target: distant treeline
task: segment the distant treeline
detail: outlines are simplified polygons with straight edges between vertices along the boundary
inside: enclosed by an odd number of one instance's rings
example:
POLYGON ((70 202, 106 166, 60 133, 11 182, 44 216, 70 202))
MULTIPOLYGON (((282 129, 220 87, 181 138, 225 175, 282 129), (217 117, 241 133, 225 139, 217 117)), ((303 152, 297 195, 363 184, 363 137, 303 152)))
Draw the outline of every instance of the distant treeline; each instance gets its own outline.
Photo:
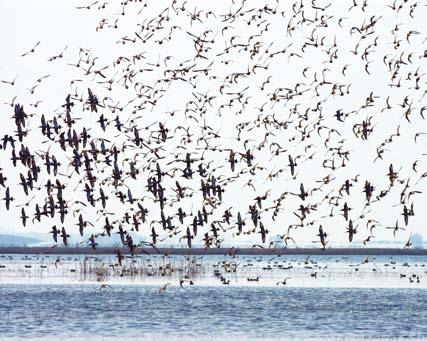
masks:
MULTIPOLYGON (((328 248, 324 250, 317 248, 277 248, 273 249, 269 248, 211 248, 207 249, 203 248, 163 248, 146 247, 137 249, 137 255, 153 255, 157 254, 168 255, 227 255, 231 256, 238 255, 275 255, 279 256, 294 255, 355 255, 365 256, 372 255, 380 255, 401 256, 405 255, 422 256, 427 256, 427 249, 408 249, 386 248, 328 248)), ((0 247, 0 254, 53 254, 57 255, 66 254, 114 254, 119 250, 124 254, 128 254, 129 250, 125 248, 101 247, 95 249, 84 247, 54 247, 15 247, 0 247)))

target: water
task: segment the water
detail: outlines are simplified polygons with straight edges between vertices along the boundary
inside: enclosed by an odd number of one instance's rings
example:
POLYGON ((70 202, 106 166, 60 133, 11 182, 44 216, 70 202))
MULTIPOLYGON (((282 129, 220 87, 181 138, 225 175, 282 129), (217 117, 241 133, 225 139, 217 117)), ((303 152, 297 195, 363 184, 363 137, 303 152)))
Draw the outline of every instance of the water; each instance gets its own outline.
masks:
POLYGON ((175 256, 166 257, 161 255, 151 256, 145 255, 123 259, 121 267, 117 263, 117 258, 111 255, 99 255, 87 257, 83 255, 72 256, 68 255, 2 255, 0 259, 0 284, 49 284, 92 283, 106 282, 112 284, 158 285, 170 282, 176 283, 185 276, 190 277, 197 285, 223 285, 222 278, 231 285, 246 286, 273 286, 288 277, 287 285, 294 287, 358 287, 427 288, 427 256, 371 256, 367 258, 362 256, 285 256, 278 257, 268 256, 238 256, 234 257, 216 256, 193 257, 175 256), (257 277, 258 281, 247 281, 257 277))
POLYGON ((23 285, 0 285, 0 335, 4 337, 61 337, 65 336, 82 337, 94 336, 105 337, 144 337, 156 339, 160 335, 174 337, 195 337, 210 336, 231 338, 262 337, 289 337, 293 338, 316 337, 427 337, 427 290, 423 289, 296 288, 280 287, 237 287, 195 286, 184 289, 173 285, 160 294, 158 286, 140 286, 124 285, 100 290, 98 285, 23 285))
POLYGON ((83 256, 58 256, 40 255, 5 255, 0 258, 0 337, 29 338, 109 337, 146 339, 195 338, 223 339, 270 338, 289 338, 297 340, 303 338, 427 338, 427 257, 389 256, 368 257, 352 256, 284 256, 280 257, 260 256, 239 256, 234 258, 221 256, 187 257, 142 256, 123 260, 122 266, 117 266, 115 257, 106 255, 87 258, 83 256), (182 288, 178 281, 186 276, 192 278, 194 286, 185 281, 182 288), (284 278, 288 278, 286 285, 279 284, 284 278), (158 292, 168 282, 166 290, 158 292), (256 282, 246 279, 259 277, 256 282), (101 289, 101 283, 108 286, 101 289))

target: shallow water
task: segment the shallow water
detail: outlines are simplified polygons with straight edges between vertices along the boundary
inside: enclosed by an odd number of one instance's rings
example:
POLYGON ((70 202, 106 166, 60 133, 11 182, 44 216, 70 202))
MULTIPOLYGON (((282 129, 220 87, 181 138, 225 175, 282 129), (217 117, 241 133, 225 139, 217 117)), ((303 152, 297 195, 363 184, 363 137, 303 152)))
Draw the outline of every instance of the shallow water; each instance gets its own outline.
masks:
POLYGON ((165 339, 207 338, 211 339, 282 338, 298 340, 302 338, 416 338, 427 337, 427 257, 399 256, 382 256, 365 258, 358 256, 322 256, 309 258, 302 256, 271 257, 238 256, 234 258, 221 256, 183 257, 144 256, 124 259, 122 266, 117 266, 115 256, 99 256, 86 258, 82 256, 58 256, 35 255, 3 255, 0 261, 0 339, 7 337, 20 338, 36 337, 41 338, 98 337, 165 339), (189 275, 195 285, 186 282, 180 288, 179 279, 189 275), (122 273, 122 269, 133 269, 136 274, 122 273), (288 277, 286 285, 276 284, 288 277), (158 290, 170 282, 163 292, 158 290), (101 290, 100 284, 109 284, 101 290), (259 281, 247 281, 257 277, 259 281))
POLYGON ((228 338, 265 337, 291 337, 295 338, 312 337, 370 337, 427 337, 427 289, 373 289, 261 287, 228 287, 194 286, 183 289, 178 286, 170 286, 160 294, 158 286, 116 286, 100 290, 98 285, 23 285, 0 285, 0 336, 5 337, 59 337, 63 336, 84 337, 156 337, 160 335, 174 337, 224 337, 228 338))
POLYGON ((122 266, 117 265, 117 258, 111 255, 103 255, 86 257, 82 255, 73 256, 39 255, 2 255, 0 259, 0 284, 46 284, 95 283, 102 282, 114 284, 159 285, 171 282, 176 284, 185 276, 191 278, 196 285, 223 285, 224 281, 231 285, 246 286, 273 286, 287 278, 287 286, 296 287, 314 287, 405 288, 427 288, 427 256, 371 256, 367 258, 362 256, 313 256, 308 258, 304 256, 238 256, 234 257, 216 256, 193 257, 175 256, 168 257, 160 256, 141 256, 123 259, 122 266), (251 282, 247 279, 258 279, 251 282))

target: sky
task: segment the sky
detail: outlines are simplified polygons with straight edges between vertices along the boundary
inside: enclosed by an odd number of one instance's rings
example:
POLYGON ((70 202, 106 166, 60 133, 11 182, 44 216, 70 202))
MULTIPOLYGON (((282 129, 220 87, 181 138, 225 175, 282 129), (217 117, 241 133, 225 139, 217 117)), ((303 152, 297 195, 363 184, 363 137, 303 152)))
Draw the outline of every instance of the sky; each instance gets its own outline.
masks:
MULTIPOLYGON (((375 220, 374 241, 406 241, 413 232, 427 238, 425 203, 426 179, 419 178, 426 170, 425 148, 427 136, 419 135, 415 144, 414 134, 427 131, 427 126, 419 111, 427 102, 425 95, 426 6, 418 4, 410 17, 415 1, 407 1, 398 12, 389 7, 392 3, 371 1, 365 9, 361 4, 350 10, 353 1, 341 1, 336 3, 316 2, 323 10, 314 11, 309 1, 304 1, 306 17, 315 20, 313 24, 300 25, 301 16, 294 15, 297 2, 277 3, 273 1, 246 1, 243 8, 255 12, 266 4, 276 11, 278 15, 267 15, 249 25, 243 19, 225 24, 220 15, 239 8, 238 2, 216 1, 212 3, 186 2, 184 11, 175 13, 169 1, 159 1, 144 7, 145 2, 131 3, 123 8, 117 3, 96 3, 89 9, 76 9, 91 2, 72 2, 16 0, 0 2, 1 46, 0 80, 17 79, 15 85, 0 83, 0 111, 3 116, 0 136, 15 131, 10 103, 14 99, 34 115, 29 118, 29 135, 26 141, 36 154, 50 149, 63 165, 62 181, 67 184, 65 192, 74 210, 85 196, 80 176, 69 167, 70 150, 64 155, 56 145, 46 141, 38 128, 41 115, 62 117, 65 96, 70 93, 85 97, 89 87, 109 105, 125 106, 120 114, 130 127, 134 119, 146 139, 160 122, 170 129, 170 139, 164 144, 162 169, 172 169, 188 150, 203 157, 219 180, 236 175, 226 162, 230 148, 243 154, 249 148, 255 156, 254 164, 260 167, 252 175, 241 160, 237 169, 245 171, 227 185, 221 208, 212 218, 220 219, 223 210, 232 207, 234 223, 237 212, 246 212, 256 196, 269 193, 263 208, 273 207, 283 192, 298 193, 301 182, 308 189, 313 189, 329 176, 330 180, 306 201, 319 206, 310 213, 311 224, 291 230, 290 236, 301 246, 318 241, 318 226, 323 226, 331 243, 348 244, 347 223, 340 212, 345 201, 351 206, 350 216, 359 228, 354 241, 360 243, 370 235, 366 223, 375 220), (215 41, 207 52, 208 60, 198 59, 195 68, 211 67, 210 76, 194 78, 196 89, 188 82, 175 81, 166 86, 157 81, 166 77, 165 70, 191 64, 194 57, 194 36, 203 34, 215 41), (152 96, 158 100, 155 106, 145 103, 134 114, 138 84, 126 89, 122 76, 127 73, 126 64, 135 69, 137 82, 159 92, 152 96), (145 43, 136 38, 135 43, 123 41, 123 37, 129 38, 168 7, 170 20, 145 43), (91 50, 86 56, 97 59, 94 69, 108 66, 104 73, 115 80, 113 91, 109 91, 99 76, 84 73, 74 66, 82 57, 81 49, 91 50), (408 179, 412 190, 423 192, 412 196, 407 205, 414 204, 415 214, 408 225, 395 236, 387 226, 404 225, 400 195, 408 179), (365 180, 371 181, 377 194, 389 184, 387 175, 391 163, 399 178, 387 196, 366 207, 363 188, 365 180), (277 89, 294 89, 296 84, 307 91, 297 98, 263 106, 277 89), (185 109, 196 107, 194 92, 214 97, 206 113, 191 119, 185 109), (334 152, 334 147, 350 153, 345 166, 332 171, 321 166, 334 152), (202 152, 203 142, 198 139, 206 123, 220 137, 212 140, 212 145, 224 150, 202 152), (335 196, 346 179, 358 176, 350 197, 340 197, 338 207, 326 203, 335 196), (227 54, 221 53, 232 44, 249 40, 258 43, 259 52, 252 59, 243 50, 233 49, 227 54), (255 120, 270 114, 290 122, 288 130, 267 128, 255 120), (302 125, 313 126, 319 115, 312 109, 320 105, 323 118, 320 131, 316 127, 307 140, 300 140, 302 125), (249 65, 269 66, 231 83, 223 79, 232 72, 245 73, 249 65), (354 128, 368 120, 372 123, 373 131, 366 141, 355 135, 354 128), (349 93, 343 96, 330 94, 328 85, 316 87, 322 80, 340 85, 349 93), (390 65, 401 59, 397 75, 402 87, 390 87, 390 65), (298 156, 297 176, 293 179, 288 166, 288 155, 298 156), (398 129, 400 134, 384 147, 383 159, 376 160, 377 150, 398 129), (245 107, 235 99, 232 106, 225 105, 242 89, 248 102, 245 107), (365 36, 357 30, 373 20, 377 21, 373 32, 365 36), (117 64, 118 58, 142 54, 142 61, 117 64), (175 129, 180 126, 187 127, 194 134, 190 143, 182 142, 184 130, 175 129), (337 121, 334 116, 340 110, 349 114, 344 123, 337 121), (191 14, 202 10, 203 22, 191 21, 191 14), (321 42, 325 46, 301 48, 304 42, 321 42), (405 97, 411 109, 410 121, 405 119, 405 97), (238 142, 236 127, 247 123, 238 142), (39 41, 35 53, 20 57, 39 41), (420 76, 420 89, 414 87, 415 73, 420 76), (285 169, 271 181, 267 176, 281 169, 285 169), (371 106, 363 107, 371 93, 374 101, 371 106), (270 54, 284 49, 285 53, 269 59, 270 54), (173 37, 160 45, 155 39, 173 37), (330 52, 336 51, 332 64, 328 62, 330 52), (272 155, 279 144, 282 151, 278 156, 272 155), (296 26, 290 34, 286 29, 287 24, 296 26), (64 58, 48 61, 62 52, 64 58), (307 120, 300 120, 305 111, 310 114, 307 120), (104 29, 96 29, 104 18, 104 29), (268 147, 258 149, 263 140, 268 147), (417 172, 411 168, 417 159, 417 172), (392 108, 384 111, 388 100, 392 108), (264 28, 261 37, 255 36, 264 28), (210 11, 216 15, 205 16, 210 11)), ((272 221, 271 210, 263 213, 263 221, 269 231, 269 238, 287 233, 289 225, 299 223, 295 214, 301 202, 297 196, 287 194, 277 219, 272 221)), ((124 146, 130 134, 120 134, 110 127, 104 133, 97 123, 99 117, 76 104, 71 115, 77 119, 75 126, 91 128, 91 135, 108 140, 108 145, 124 146)), ((14 206, 23 204, 36 195, 27 211, 31 217, 34 202, 43 203, 43 190, 24 196, 19 184, 19 173, 23 168, 14 168, 9 161, 10 151, 0 150, 0 165, 15 198, 14 206)), ((1 202, 0 233, 48 232, 57 221, 44 220, 38 224, 31 222, 24 228, 20 222, 20 206, 7 211, 1 202)), ((131 146, 122 155, 138 161, 142 175, 136 180, 128 179, 126 184, 138 198, 147 195, 145 185, 153 165, 131 146)), ((93 223, 89 233, 101 232, 104 217, 94 209, 79 207, 83 210, 69 214, 64 225, 70 233, 77 233, 75 224, 80 213, 93 223)), ((229 245, 260 243, 259 232, 237 236, 232 228, 222 234, 229 245)), ((121 217, 130 207, 114 199, 114 190, 109 187, 111 197, 107 210, 111 217, 121 217)), ((200 207, 200 192, 178 204, 194 215, 200 207)), ((175 179, 166 177, 167 197, 173 200, 175 179)), ((191 222, 188 217, 180 234, 164 242, 185 242, 180 239, 191 222)), ((158 220, 157 205, 146 199, 153 221, 158 220)), ((148 224, 136 235, 149 240, 152 226, 148 224)), ((199 177, 189 181, 180 181, 196 191, 200 185, 199 177)), ((249 214, 244 213, 248 231, 251 223, 249 214)), ((104 112, 110 120, 118 113, 104 112)), ((174 215, 178 205, 166 209, 174 215)), ((96 173, 103 178, 101 163, 96 173)), ((41 174, 42 181, 47 181, 48 174, 41 174)), ((4 189, 0 187, 0 196, 4 197, 4 189)), ((200 243, 201 232, 195 240, 200 243)))

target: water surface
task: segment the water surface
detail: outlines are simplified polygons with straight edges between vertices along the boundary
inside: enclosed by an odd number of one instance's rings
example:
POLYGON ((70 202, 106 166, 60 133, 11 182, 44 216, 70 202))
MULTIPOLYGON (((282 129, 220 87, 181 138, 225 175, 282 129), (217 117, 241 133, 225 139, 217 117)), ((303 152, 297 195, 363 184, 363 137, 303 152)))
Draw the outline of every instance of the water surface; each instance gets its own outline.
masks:
POLYGON ((384 337, 427 337, 427 289, 361 288, 324 288, 193 286, 182 289, 177 285, 171 285, 161 294, 158 286, 115 285, 110 288, 100 290, 99 285, 85 284, 59 285, 2 285, 0 287, 0 336, 5 337, 104 337, 143 337, 156 339, 159 335, 173 337, 219 337, 230 338, 265 337, 275 338, 280 337, 300 338, 309 337, 346 338, 363 337, 375 338, 384 337))

